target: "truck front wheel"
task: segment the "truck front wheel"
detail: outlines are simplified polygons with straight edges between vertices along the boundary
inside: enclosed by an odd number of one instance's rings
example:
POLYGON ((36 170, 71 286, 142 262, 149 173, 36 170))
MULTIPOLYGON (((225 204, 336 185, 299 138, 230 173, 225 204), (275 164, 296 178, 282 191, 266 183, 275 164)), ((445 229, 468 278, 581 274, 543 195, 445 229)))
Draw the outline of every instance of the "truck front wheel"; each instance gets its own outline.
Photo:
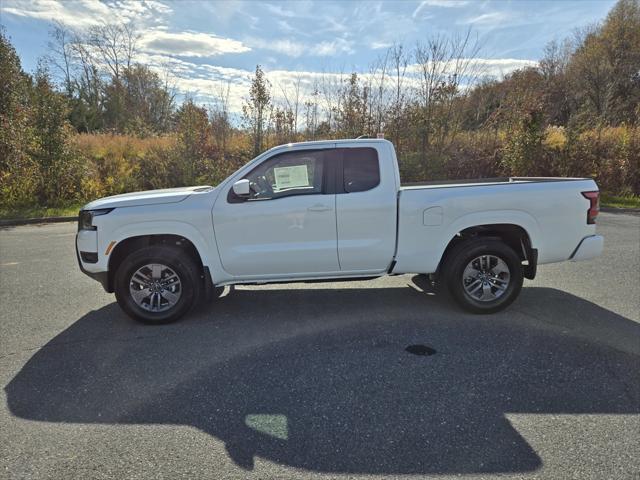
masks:
POLYGON ((169 323, 177 320, 190 310, 199 298, 200 286, 198 268, 195 262, 180 249, 159 245, 146 247, 133 252, 125 258, 115 274, 115 294, 120 307, 131 317, 144 323, 155 324, 169 323))
POLYGON ((493 313, 503 309, 513 302, 520 292, 523 282, 523 272, 521 260, 513 249, 498 239, 489 239, 477 238, 456 245, 448 256, 445 266, 446 281, 450 292, 460 306, 474 313, 493 313))

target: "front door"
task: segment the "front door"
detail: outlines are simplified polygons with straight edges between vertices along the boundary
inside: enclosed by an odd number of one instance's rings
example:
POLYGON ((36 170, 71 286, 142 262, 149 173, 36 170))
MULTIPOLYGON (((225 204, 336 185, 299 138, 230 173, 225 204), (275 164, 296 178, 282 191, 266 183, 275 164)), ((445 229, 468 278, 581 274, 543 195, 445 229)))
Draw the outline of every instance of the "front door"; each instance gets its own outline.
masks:
POLYGON ((335 195, 328 186, 329 171, 328 164, 329 150, 300 150, 278 154, 267 159, 242 178, 250 180, 251 192, 248 198, 236 197, 230 184, 216 202, 213 213, 214 228, 224 271, 241 278, 261 276, 312 275, 339 271, 337 244, 335 195))

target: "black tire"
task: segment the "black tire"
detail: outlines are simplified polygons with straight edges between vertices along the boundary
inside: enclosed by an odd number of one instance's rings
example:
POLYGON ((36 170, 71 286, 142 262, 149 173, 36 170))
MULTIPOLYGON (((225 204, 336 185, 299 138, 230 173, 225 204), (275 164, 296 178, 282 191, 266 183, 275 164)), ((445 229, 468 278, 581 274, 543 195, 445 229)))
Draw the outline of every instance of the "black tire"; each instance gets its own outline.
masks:
POLYGON ((457 244, 448 255, 445 264, 444 272, 448 289, 452 296, 461 307, 473 313, 484 314, 494 313, 504 309, 514 301, 520 293, 523 282, 523 268, 520 258, 512 248, 499 239, 477 238, 457 244), (509 267, 509 282, 507 287, 501 295, 494 299, 482 301, 472 296, 467 292, 463 283, 463 274, 468 264, 481 255, 489 255, 499 258, 509 267))
POLYGON ((176 321, 188 312, 200 299, 202 287, 201 282, 200 270, 196 262, 181 250, 167 246, 158 245, 146 247, 133 252, 126 257, 120 265, 115 275, 115 296, 120 307, 132 318, 138 321, 149 324, 164 324, 176 321), (149 311, 138 305, 131 295, 130 283, 135 272, 148 264, 161 264, 170 268, 178 276, 181 283, 179 298, 173 306, 163 311, 149 311))

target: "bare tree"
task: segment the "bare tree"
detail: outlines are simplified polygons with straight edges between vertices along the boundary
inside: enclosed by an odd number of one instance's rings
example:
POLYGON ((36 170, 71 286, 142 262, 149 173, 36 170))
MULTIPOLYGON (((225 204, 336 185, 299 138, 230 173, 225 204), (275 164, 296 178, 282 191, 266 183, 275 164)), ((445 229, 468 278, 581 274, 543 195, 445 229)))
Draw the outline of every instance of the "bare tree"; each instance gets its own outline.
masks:
POLYGON ((116 80, 120 79, 123 68, 130 68, 136 52, 136 46, 139 35, 135 32, 134 25, 130 23, 124 24, 105 24, 93 27, 89 31, 88 42, 96 52, 104 66, 116 80))
POLYGON ((65 92, 69 98, 73 96, 72 66, 73 58, 73 47, 74 35, 67 26, 60 22, 54 22, 53 28, 50 32, 50 40, 48 44, 49 51, 48 60, 62 75, 65 92))
POLYGON ((409 60, 408 55, 402 44, 396 44, 390 48, 389 53, 391 60, 391 68, 393 72, 393 85, 394 91, 390 111, 388 115, 388 124, 390 128, 391 136, 398 154, 402 153, 402 132, 406 131, 406 125, 405 104, 407 100, 407 95, 405 87, 405 82, 409 60))
POLYGON ((320 93, 317 79, 314 79, 314 81, 311 94, 304 104, 305 108, 305 113, 306 135, 307 139, 316 140, 316 133, 318 125, 318 107, 319 109, 318 101, 320 93))
POLYGON ((557 40, 553 40, 546 44, 543 51, 543 56, 539 63, 539 68, 545 79, 548 79, 565 73, 573 52, 573 48, 570 40, 567 39, 562 42, 558 42, 557 40))
POLYGON ((345 80, 344 73, 342 70, 337 74, 328 74, 324 73, 321 75, 320 88, 324 105, 325 120, 329 130, 327 133, 329 134, 336 129, 335 113, 341 110, 341 103, 345 86, 345 80))
POLYGON ((101 115, 102 111, 103 89, 103 85, 95 59, 90 49, 87 44, 86 39, 77 34, 72 38, 71 45, 71 50, 73 63, 78 70, 73 81, 74 88, 76 92, 80 108, 80 111, 75 121, 80 131, 90 132, 102 127, 101 115))
POLYGON ((477 60, 480 47, 477 39, 472 42, 470 29, 465 35, 448 38, 439 35, 430 38, 424 43, 418 43, 415 52, 417 74, 420 129, 420 150, 423 167, 426 163, 427 152, 432 146, 439 154, 452 142, 460 127, 460 117, 454 107, 457 100, 464 95, 477 80, 483 67, 477 60))
POLYGON ((293 91, 289 94, 287 90, 281 83, 280 88, 286 103, 287 109, 291 113, 293 121, 293 135, 297 134, 298 130, 298 123, 300 100, 300 92, 301 80, 302 76, 299 72, 295 77, 295 81, 293 83, 293 91))
POLYGON ((568 68, 573 51, 573 47, 569 39, 562 42, 554 40, 545 45, 543 58, 539 62, 539 70, 544 80, 544 93, 543 97, 545 104, 545 114, 547 121, 554 125, 565 125, 568 121, 572 111, 575 107, 573 94, 568 75, 568 68))
POLYGON ((370 79, 369 83, 370 97, 370 104, 369 109, 372 125, 370 129, 377 133, 382 132, 386 116, 389 109, 388 92, 387 84, 389 67, 389 59, 392 52, 388 49, 384 56, 380 57, 370 70, 370 79))
POLYGON ((98 69, 107 73, 111 78, 108 87, 106 114, 109 124, 117 131, 122 130, 122 118, 126 108, 124 102, 125 92, 121 81, 124 71, 131 69, 136 50, 136 44, 139 36, 135 31, 134 25, 130 23, 118 24, 112 22, 90 28, 88 34, 87 43, 98 60, 98 69))
POLYGON ((214 94, 215 102, 212 108, 211 117, 212 115, 212 126, 217 143, 222 152, 223 158, 227 154, 227 142, 231 132, 230 109, 230 94, 231 82, 227 81, 218 85, 216 92, 214 94))
POLYGON ((163 65, 160 77, 162 81, 163 88, 167 95, 167 101, 163 103, 163 110, 161 113, 162 118, 166 120, 166 127, 168 128, 170 123, 170 119, 175 107, 175 100, 177 93, 177 88, 175 82, 173 80, 168 66, 163 65))

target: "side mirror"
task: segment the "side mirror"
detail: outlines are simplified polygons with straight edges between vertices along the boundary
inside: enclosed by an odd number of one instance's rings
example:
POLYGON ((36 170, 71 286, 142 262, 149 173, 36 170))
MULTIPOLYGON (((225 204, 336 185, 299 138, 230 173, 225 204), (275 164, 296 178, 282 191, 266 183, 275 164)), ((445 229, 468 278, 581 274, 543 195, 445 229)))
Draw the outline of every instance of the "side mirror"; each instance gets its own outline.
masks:
POLYGON ((233 190, 236 195, 240 197, 248 197, 250 194, 250 181, 247 179, 241 179, 233 184, 233 190))

